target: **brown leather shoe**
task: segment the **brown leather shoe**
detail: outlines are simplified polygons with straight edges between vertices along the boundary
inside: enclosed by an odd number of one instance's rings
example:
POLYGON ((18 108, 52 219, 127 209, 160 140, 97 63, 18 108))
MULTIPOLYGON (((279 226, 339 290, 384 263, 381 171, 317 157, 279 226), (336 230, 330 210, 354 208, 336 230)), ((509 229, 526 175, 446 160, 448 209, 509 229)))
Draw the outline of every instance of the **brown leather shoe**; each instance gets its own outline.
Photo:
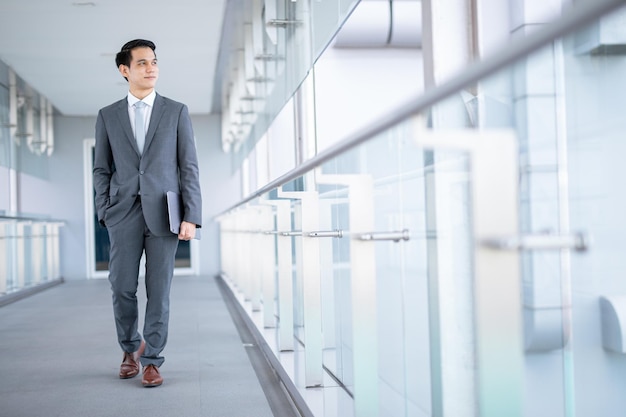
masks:
POLYGON ((151 364, 143 367, 143 374, 142 383, 144 387, 154 387, 159 386, 163 383, 163 379, 160 374, 157 366, 151 364))
POLYGON ((145 343, 143 339, 138 350, 138 351, 132 353, 124 352, 123 361, 120 367, 119 377, 122 379, 127 379, 135 377, 139 372, 140 366, 139 359, 143 353, 145 348, 145 343))

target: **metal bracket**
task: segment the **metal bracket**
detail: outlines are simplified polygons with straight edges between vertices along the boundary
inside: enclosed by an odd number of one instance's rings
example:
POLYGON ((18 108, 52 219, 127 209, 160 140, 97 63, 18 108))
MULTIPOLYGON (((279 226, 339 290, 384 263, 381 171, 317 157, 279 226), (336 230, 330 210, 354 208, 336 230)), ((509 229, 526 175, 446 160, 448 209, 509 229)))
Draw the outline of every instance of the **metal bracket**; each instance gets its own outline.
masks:
POLYGON ((257 60, 266 61, 281 61, 285 59, 283 56, 279 56, 271 54, 259 54, 255 56, 256 61, 257 60))
POLYGON ((280 232, 278 233, 282 236, 302 236, 302 232, 300 231, 286 231, 284 232, 280 232))
POLYGON ((402 240, 407 241, 410 239, 409 229, 403 229, 402 231, 382 232, 374 232, 362 234, 357 236, 357 239, 364 241, 385 240, 391 240, 395 242, 398 242, 402 240))
POLYGON ((299 20, 274 19, 273 19, 266 22, 268 26, 284 28, 290 25, 301 25, 303 22, 299 20))
POLYGON ((586 251, 589 247, 589 239, 587 235, 581 232, 565 234, 542 233, 508 237, 483 239, 481 243, 486 247, 498 250, 516 250, 520 251, 543 250, 556 250, 569 249, 581 252, 586 251))
POLYGON ((246 80, 248 82, 260 83, 273 82, 274 80, 274 79, 266 77, 254 77, 246 80))
POLYGON ((341 230, 335 230, 333 231, 317 231, 308 233, 309 238, 310 237, 327 237, 342 238, 343 236, 343 231, 341 230))

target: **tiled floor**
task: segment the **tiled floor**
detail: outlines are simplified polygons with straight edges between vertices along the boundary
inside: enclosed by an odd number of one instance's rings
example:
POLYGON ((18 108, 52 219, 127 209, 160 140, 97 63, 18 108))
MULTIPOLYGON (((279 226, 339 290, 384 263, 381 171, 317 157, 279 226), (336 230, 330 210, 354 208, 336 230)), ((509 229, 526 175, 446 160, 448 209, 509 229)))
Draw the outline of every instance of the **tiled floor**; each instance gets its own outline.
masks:
MULTIPOLYGON (((121 416, 180 417, 268 417, 273 415, 239 335, 227 310, 213 278, 175 277, 172 290, 170 329, 168 345, 164 353, 167 362, 161 367, 165 382, 160 388, 142 388, 140 377, 121 381, 117 375, 122 355, 115 337, 109 285, 107 280, 68 282, 0 308, 0 417, 117 417, 121 416)), ((146 294, 141 290, 138 295, 142 306, 146 294)))

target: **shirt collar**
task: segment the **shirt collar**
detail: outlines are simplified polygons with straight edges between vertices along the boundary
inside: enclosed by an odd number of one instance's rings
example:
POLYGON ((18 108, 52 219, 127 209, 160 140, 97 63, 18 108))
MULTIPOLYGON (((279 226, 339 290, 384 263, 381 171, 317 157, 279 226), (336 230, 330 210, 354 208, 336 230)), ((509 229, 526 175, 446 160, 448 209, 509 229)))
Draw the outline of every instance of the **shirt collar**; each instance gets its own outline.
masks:
MULTIPOLYGON (((153 107, 154 102, 156 97, 156 92, 154 89, 149 95, 145 97, 142 101, 148 105, 148 106, 153 107)), ((136 102, 141 101, 129 92, 127 98, 128 103, 129 107, 133 107, 136 102)))

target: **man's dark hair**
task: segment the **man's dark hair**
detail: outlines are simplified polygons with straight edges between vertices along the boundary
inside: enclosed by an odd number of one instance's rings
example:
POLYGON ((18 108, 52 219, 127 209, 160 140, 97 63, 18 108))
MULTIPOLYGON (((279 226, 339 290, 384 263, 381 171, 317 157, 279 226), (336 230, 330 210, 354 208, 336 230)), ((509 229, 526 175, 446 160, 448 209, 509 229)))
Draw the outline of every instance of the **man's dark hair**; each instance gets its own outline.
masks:
POLYGON ((156 48, 155 44, 151 41, 142 39, 136 39, 128 42, 122 46, 121 50, 117 53, 115 62, 118 69, 120 65, 124 65, 130 67, 131 60, 132 58, 131 51, 136 48, 143 47, 149 47, 154 52, 156 48))

